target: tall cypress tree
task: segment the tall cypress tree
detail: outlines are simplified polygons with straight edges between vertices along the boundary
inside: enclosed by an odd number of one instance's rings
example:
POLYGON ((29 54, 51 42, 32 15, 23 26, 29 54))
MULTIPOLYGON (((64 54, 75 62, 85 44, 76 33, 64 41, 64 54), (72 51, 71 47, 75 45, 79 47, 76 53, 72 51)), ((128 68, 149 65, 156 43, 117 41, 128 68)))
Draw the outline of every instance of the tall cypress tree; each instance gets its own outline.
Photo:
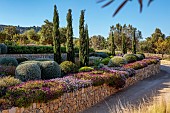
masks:
POLYGON ((136 54, 136 39, 135 34, 136 30, 137 29, 133 28, 133 32, 132 43, 132 53, 135 54, 136 54))
POLYGON ((58 11, 56 7, 56 5, 54 5, 54 9, 53 24, 53 43, 54 57, 54 61, 58 62, 56 63, 61 63, 61 55, 60 44, 60 40, 59 25, 59 18, 58 11))
POLYGON ((126 34, 122 33, 122 54, 126 54, 127 52, 126 44, 125 39, 125 35, 126 34))
POLYGON ((71 15, 72 10, 70 9, 69 8, 67 15, 67 32, 66 36, 67 40, 66 48, 67 56, 67 60, 70 61, 75 62, 74 48, 73 41, 73 35, 72 20, 72 13, 71 15))
POLYGON ((88 25, 86 23, 85 28, 85 41, 86 39, 85 44, 85 65, 88 66, 89 62, 89 38, 88 29, 88 25))
POLYGON ((85 43, 86 39, 85 41, 84 27, 84 15, 85 11, 83 10, 81 10, 81 13, 79 23, 79 40, 80 42, 79 53, 80 67, 85 66, 85 53, 84 55, 85 48, 86 43, 85 45, 85 43))
POLYGON ((111 53, 114 57, 115 55, 115 50, 114 37, 113 30, 112 32, 111 30, 109 38, 110 36, 111 39, 111 53))

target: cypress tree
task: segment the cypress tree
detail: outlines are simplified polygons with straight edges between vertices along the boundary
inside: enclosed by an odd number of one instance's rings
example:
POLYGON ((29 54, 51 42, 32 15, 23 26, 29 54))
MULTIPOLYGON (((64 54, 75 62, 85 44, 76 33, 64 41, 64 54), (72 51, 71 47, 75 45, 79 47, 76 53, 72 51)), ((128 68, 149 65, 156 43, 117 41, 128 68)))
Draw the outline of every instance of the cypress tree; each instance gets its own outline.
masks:
POLYGON ((89 62, 89 38, 88 29, 88 25, 86 23, 85 30, 85 41, 86 39, 85 44, 85 65, 88 66, 89 62))
POLYGON ((115 55, 115 49, 114 38, 113 31, 110 32, 111 44, 111 53, 114 57, 115 55))
POLYGON ((59 18, 58 11, 56 7, 56 5, 54 5, 54 9, 53 24, 53 43, 54 57, 54 61, 58 62, 56 63, 61 63, 61 55, 60 44, 60 40, 59 25, 59 18))
POLYGON ((125 39, 125 35, 126 34, 122 33, 122 54, 126 54, 127 52, 126 44, 125 39))
POLYGON ((66 35, 67 41, 66 45, 67 59, 69 61, 75 62, 74 48, 73 41, 73 35, 72 20, 72 13, 71 15, 72 10, 70 9, 68 10, 67 19, 67 34, 66 35))
POLYGON ((84 55, 85 48, 86 43, 85 45, 85 43, 86 39, 85 41, 84 27, 84 15, 85 11, 83 10, 81 10, 81 13, 79 23, 79 38, 80 44, 79 51, 79 55, 80 67, 85 66, 85 53, 84 55))
POLYGON ((132 53, 135 54, 136 54, 136 39, 135 35, 136 29, 134 27, 133 31, 132 44, 132 53))

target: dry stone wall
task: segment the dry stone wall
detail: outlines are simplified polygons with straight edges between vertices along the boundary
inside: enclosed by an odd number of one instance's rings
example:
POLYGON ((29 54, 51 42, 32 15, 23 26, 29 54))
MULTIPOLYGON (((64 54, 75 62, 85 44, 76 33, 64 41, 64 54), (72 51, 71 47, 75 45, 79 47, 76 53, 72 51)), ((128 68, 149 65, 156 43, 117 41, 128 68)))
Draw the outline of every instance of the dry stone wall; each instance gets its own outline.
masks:
MULTIPOLYGON (((3 113, 76 113, 80 112, 93 105, 103 100, 107 97, 117 92, 122 89, 116 89, 112 87, 110 87, 104 84, 105 85, 99 86, 95 86, 97 87, 92 86, 85 88, 79 89, 78 91, 66 93, 59 98, 54 100, 47 103, 33 103, 30 107, 26 108, 22 108, 14 107, 8 110, 6 110, 0 111, 0 113, 2 112, 3 113)), ((125 88, 143 79, 156 74, 159 73, 160 69, 160 61, 159 63, 150 65, 142 69, 136 70, 136 76, 132 77, 127 79, 125 88)))

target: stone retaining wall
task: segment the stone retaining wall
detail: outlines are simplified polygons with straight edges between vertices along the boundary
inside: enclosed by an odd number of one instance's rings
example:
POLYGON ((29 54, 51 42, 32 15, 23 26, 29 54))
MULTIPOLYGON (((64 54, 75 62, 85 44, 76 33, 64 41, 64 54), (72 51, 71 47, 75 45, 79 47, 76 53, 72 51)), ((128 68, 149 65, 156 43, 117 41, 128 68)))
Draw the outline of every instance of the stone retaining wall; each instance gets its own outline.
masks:
MULTIPOLYGON (((20 58, 25 57, 29 59, 30 60, 38 58, 44 58, 53 59, 54 57, 54 55, 52 54, 0 54, 0 57, 9 57, 20 58)), ((62 55, 64 55, 63 53, 62 55)))
MULTIPOLYGON (((76 113, 80 112, 93 105, 103 100, 107 97, 117 92, 122 89, 116 89, 112 87, 110 87, 104 84, 105 85, 99 86, 95 86, 97 87, 92 86, 85 88, 79 89, 79 90, 74 92, 66 93, 59 98, 54 100, 47 103, 33 103, 30 107, 26 108, 22 108, 14 107, 8 110, 5 110, 1 112, 4 113, 76 113)), ((142 69, 136 70, 136 76, 132 77, 127 79, 125 88, 137 82, 138 81, 148 77, 156 74, 160 72, 160 61, 158 64, 154 64, 150 65, 149 66, 142 69)))

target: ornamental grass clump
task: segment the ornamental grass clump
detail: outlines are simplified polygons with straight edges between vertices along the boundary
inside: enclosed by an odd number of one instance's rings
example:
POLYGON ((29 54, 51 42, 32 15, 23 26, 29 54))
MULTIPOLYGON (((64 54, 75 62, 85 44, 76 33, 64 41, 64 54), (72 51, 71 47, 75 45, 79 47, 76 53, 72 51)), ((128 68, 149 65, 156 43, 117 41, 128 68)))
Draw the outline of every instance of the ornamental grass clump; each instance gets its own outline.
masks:
POLYGON ((11 57, 2 57, 4 58, 0 58, 0 65, 11 66, 17 66, 18 64, 17 60, 15 58, 11 57))
POLYGON ((65 61, 61 63, 60 66, 62 74, 62 75, 66 75, 66 74, 78 72, 78 66, 70 61, 65 61))
POLYGON ((112 58, 111 58, 108 64, 109 67, 120 67, 128 63, 127 62, 123 57, 116 56, 112 58))

